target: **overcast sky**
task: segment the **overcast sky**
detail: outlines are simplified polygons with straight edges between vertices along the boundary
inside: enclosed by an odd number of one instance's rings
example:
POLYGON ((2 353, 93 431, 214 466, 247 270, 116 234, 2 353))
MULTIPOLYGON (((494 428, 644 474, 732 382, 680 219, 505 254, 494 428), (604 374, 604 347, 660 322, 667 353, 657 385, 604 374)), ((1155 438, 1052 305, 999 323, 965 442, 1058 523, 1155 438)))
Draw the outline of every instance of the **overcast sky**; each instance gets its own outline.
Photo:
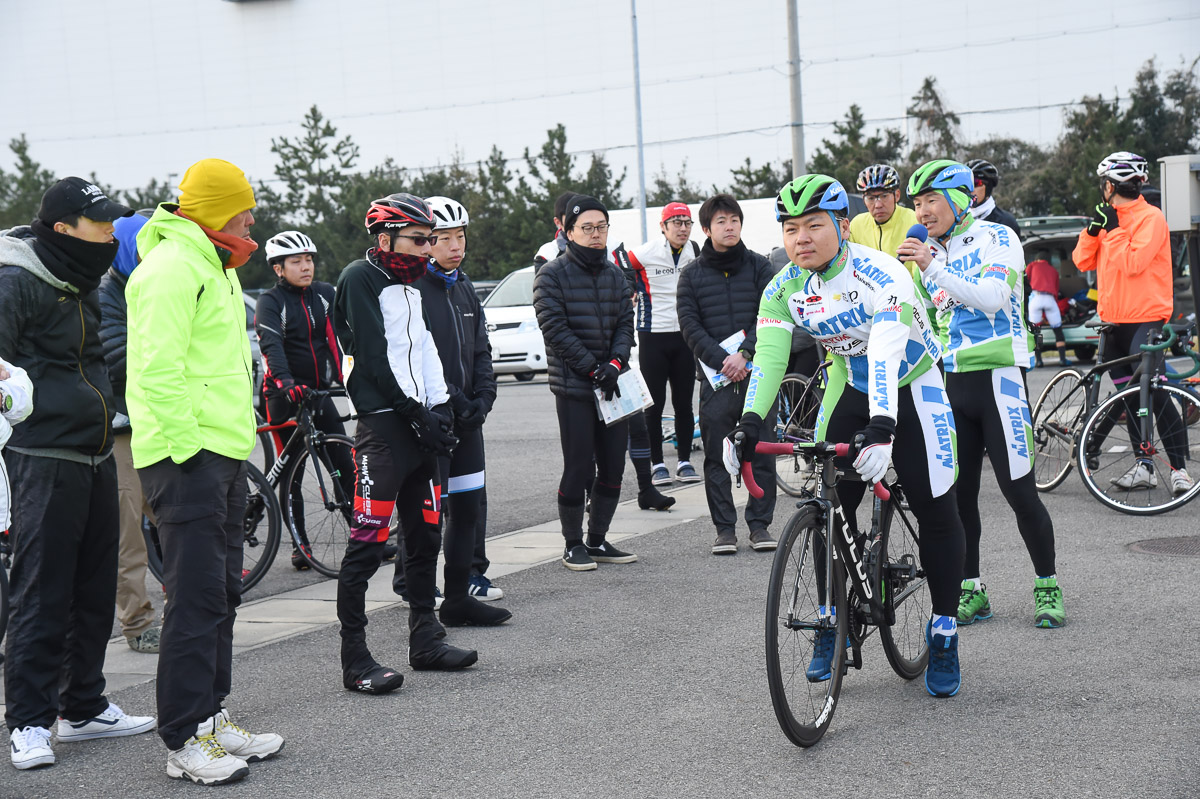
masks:
MULTIPOLYGON (((10 2, 0 24, 0 90, 8 101, 0 118, 0 137, 29 136, 33 157, 60 175, 94 173, 118 188, 144 185, 152 177, 180 176, 189 164, 203 157, 226 157, 256 180, 273 178, 272 137, 295 135, 304 112, 313 103, 361 145, 363 168, 391 157, 407 168, 446 164, 458 152, 466 162, 486 157, 494 143, 511 159, 540 146, 549 127, 563 122, 571 151, 605 150, 616 168, 629 167, 626 195, 637 194, 630 7, 628 0, 507 0, 417 3, 410 0, 147 0, 10 2)), ((1139 65, 1154 56, 1164 71, 1200 56, 1200 4, 1194 0, 1006 0, 1002 2, 799 2, 806 150, 810 155, 854 102, 874 124, 905 127, 904 110, 926 75, 935 75, 949 107, 961 114, 966 141, 1004 134, 1049 144, 1060 135, 1063 106, 1087 94, 1126 95, 1139 65)), ((686 159, 688 177, 704 186, 728 183, 729 170, 749 156, 756 164, 790 157, 786 0, 637 0, 647 179, 664 167, 672 176, 686 159)), ((12 159, 5 150, 0 165, 9 169, 12 159)))

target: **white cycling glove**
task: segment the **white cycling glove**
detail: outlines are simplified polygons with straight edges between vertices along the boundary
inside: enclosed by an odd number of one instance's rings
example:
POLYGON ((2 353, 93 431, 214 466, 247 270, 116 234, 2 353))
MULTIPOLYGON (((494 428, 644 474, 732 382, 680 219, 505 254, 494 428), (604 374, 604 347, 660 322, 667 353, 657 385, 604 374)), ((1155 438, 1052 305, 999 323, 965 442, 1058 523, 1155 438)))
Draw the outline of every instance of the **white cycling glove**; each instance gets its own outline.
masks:
POLYGON ((874 444, 861 449, 853 464, 855 469, 863 480, 873 484, 881 482, 887 471, 890 463, 893 444, 890 441, 886 443, 874 444))

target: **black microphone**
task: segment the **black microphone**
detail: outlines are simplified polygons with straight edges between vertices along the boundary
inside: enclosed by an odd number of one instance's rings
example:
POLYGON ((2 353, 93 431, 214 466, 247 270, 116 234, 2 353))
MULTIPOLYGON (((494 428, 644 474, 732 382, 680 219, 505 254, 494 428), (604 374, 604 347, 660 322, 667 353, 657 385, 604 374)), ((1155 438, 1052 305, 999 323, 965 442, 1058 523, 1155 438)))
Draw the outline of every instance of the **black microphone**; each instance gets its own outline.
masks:
POLYGON ((913 225, 907 232, 906 237, 911 238, 916 238, 922 242, 926 242, 928 238, 928 229, 923 225, 918 223, 913 225))

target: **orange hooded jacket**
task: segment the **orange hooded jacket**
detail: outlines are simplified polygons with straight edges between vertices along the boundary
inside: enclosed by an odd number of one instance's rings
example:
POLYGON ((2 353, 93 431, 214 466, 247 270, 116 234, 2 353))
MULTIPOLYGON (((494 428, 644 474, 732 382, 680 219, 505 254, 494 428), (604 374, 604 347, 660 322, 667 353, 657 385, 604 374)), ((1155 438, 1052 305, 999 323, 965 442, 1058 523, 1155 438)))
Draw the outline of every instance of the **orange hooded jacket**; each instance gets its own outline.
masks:
POLYGON ((1081 231, 1072 258, 1080 271, 1097 270, 1098 312, 1101 320, 1111 323, 1158 322, 1170 320, 1173 310, 1172 265, 1168 226, 1162 212, 1139 197, 1132 202, 1115 207, 1120 226, 1111 231, 1101 230, 1098 236, 1089 236, 1086 230, 1081 231))

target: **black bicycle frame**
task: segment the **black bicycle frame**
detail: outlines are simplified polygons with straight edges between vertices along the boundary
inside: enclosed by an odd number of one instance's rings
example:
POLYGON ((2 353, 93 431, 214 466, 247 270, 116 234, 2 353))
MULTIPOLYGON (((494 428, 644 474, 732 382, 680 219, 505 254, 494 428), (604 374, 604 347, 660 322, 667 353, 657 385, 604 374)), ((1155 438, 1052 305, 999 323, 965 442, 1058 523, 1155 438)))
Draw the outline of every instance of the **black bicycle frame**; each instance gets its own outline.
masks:
MULTIPOLYGON (((280 425, 269 425, 259 428, 259 432, 266 431, 272 432, 290 429, 292 433, 287 443, 278 454, 272 467, 265 476, 268 483, 273 489, 278 489, 281 477, 291 459, 297 455, 302 448, 307 450, 311 462, 316 463, 320 462, 314 443, 319 443, 325 434, 316 427, 312 419, 314 405, 320 400, 330 396, 329 392, 313 391, 308 394, 300 404, 296 416, 287 423, 280 425), (290 422, 295 422, 294 428, 290 422)), ((330 496, 324 483, 324 477, 320 468, 314 468, 322 498, 330 496)), ((280 496, 281 507, 286 498, 280 496)), ((331 505, 326 498, 327 509, 331 505)))

